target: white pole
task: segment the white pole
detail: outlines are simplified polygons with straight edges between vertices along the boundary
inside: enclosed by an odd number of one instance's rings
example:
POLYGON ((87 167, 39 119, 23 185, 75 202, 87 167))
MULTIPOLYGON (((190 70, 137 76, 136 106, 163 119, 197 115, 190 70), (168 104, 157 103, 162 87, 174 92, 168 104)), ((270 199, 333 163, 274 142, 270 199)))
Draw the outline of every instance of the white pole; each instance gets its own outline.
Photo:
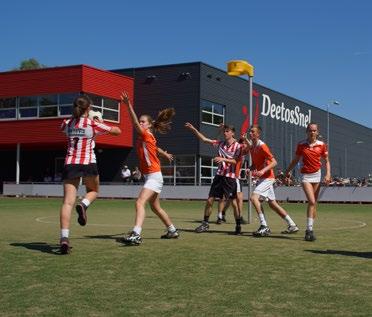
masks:
MULTIPOLYGON (((253 85, 252 83, 253 81, 251 76, 248 76, 249 80, 249 127, 250 129, 253 123, 253 112, 252 108, 253 100, 253 85)), ((252 177, 251 170, 248 174, 248 223, 251 224, 252 222, 252 204, 250 200, 250 198, 252 191, 252 177)), ((252 164, 252 159, 250 154, 249 157, 249 168, 252 164)))
POLYGON ((344 166, 344 174, 345 174, 344 176, 346 179, 347 175, 347 146, 345 146, 344 159, 345 159, 344 166))
POLYGON ((16 152, 16 184, 19 184, 20 180, 20 143, 17 143, 16 152))
POLYGON ((330 130, 329 123, 329 104, 327 104, 327 140, 328 148, 328 152, 330 152, 330 135, 329 128, 330 130))

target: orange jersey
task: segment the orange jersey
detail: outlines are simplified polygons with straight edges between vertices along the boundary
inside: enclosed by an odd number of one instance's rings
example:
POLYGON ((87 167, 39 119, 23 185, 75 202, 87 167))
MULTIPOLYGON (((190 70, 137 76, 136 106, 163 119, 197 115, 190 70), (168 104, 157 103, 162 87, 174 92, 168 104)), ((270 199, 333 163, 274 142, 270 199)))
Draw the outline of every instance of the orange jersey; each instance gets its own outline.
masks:
MULTIPOLYGON (((252 146, 250 150, 250 152, 252 159, 252 163, 255 168, 257 171, 261 170, 265 167, 271 163, 274 157, 271 152, 269 148, 263 141, 259 140, 258 140, 257 144, 252 146)), ((269 178, 273 179, 275 178, 274 174, 273 169, 270 169, 270 170, 263 174, 260 178, 260 179, 264 179, 269 178)))
POLYGON ((317 172, 321 167, 321 157, 325 158, 328 156, 328 152, 327 145, 323 142, 318 140, 313 144, 309 144, 307 140, 305 140, 297 144, 296 155, 303 157, 302 158, 302 162, 301 173, 305 173, 305 174, 317 172))
POLYGON ((143 174, 148 174, 161 171, 160 165, 160 161, 157 154, 157 149, 156 140, 153 134, 148 130, 142 130, 142 134, 139 135, 136 144, 136 148, 138 157, 140 162, 139 166, 140 170, 143 174))

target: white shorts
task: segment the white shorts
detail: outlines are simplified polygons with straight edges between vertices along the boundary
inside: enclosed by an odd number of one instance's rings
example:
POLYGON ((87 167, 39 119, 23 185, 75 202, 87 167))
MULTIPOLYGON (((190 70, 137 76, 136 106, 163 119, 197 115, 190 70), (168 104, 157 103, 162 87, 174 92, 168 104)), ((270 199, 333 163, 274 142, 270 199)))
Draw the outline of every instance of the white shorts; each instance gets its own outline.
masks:
POLYGON ((153 172, 155 173, 145 174, 144 175, 145 183, 143 187, 151 190, 157 193, 160 193, 162 189, 163 185, 163 177, 161 172, 153 172))
POLYGON ((316 183, 320 183, 321 181, 321 170, 319 169, 318 171, 314 173, 302 174, 302 177, 301 182, 316 183))
POLYGON ((257 183, 256 187, 253 192, 254 193, 260 195, 260 197, 267 198, 270 200, 274 200, 276 199, 275 196, 273 185, 275 183, 275 179, 260 179, 257 183))
POLYGON ((243 189, 243 181, 239 179, 236 179, 237 187, 237 193, 241 193, 243 189))

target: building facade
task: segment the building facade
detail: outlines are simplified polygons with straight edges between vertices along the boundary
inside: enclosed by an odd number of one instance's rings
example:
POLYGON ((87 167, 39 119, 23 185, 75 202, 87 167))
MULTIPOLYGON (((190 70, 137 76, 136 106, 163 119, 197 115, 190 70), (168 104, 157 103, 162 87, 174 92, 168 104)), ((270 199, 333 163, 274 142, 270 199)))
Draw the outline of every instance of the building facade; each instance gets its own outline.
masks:
MULTIPOLYGON (((173 124, 173 128, 169 135, 159 136, 159 145, 176 155, 175 166, 169 166, 169 182, 202 184, 209 183, 213 177, 216 166, 211 159, 215 153, 211 146, 198 141, 184 126, 184 122, 191 122, 204 134, 210 138, 221 138, 217 126, 222 122, 234 125, 238 135, 247 130, 249 119, 249 88, 248 81, 242 78, 229 76, 225 71, 200 62, 180 64, 117 70, 112 71, 134 78, 135 84, 135 101, 137 112, 155 115, 159 109, 170 106, 174 107, 177 113, 173 124)), ((262 138, 270 147, 278 162, 277 170, 286 168, 293 157, 298 142, 306 138, 306 127, 309 122, 317 122, 320 128, 321 139, 328 143, 327 137, 327 111, 258 84, 253 83, 253 108, 252 121, 263 128, 262 138)), ((329 114, 330 152, 332 175, 342 177, 368 177, 372 172, 372 129, 333 114, 329 114)), ((129 160, 136 159, 129 156, 129 160)), ((298 169, 294 172, 299 174, 298 169)))
MULTIPOLYGON (((218 127, 220 122, 235 125, 237 135, 247 131, 249 119, 249 82, 242 78, 228 76, 225 71, 200 62, 103 71, 84 65, 0 73, 0 153, 2 158, 0 182, 5 181, 42 181, 46 168, 54 176, 61 172, 65 150, 65 137, 59 130, 60 121, 71 113, 72 100, 81 92, 90 94, 97 110, 101 111, 105 120, 122 128, 122 137, 99 136, 96 141, 96 151, 102 182, 120 182, 120 168, 124 163, 133 169, 138 163, 133 145, 135 136, 126 108, 122 109, 119 102, 120 92, 125 88, 132 97, 137 114, 148 114, 155 118, 159 110, 166 107, 174 107, 176 111, 171 133, 157 136, 159 146, 175 155, 175 163, 163 162, 163 173, 167 184, 182 184, 195 185, 210 184, 217 167, 213 162, 215 151, 211 146, 201 142, 184 126, 185 122, 191 122, 208 138, 221 138, 218 127)), ((306 127, 309 122, 318 122, 322 138, 327 143, 327 112, 321 109, 258 84, 253 84, 253 107, 252 120, 263 128, 262 138, 271 148, 278 162, 277 170, 285 168, 293 157, 298 142, 306 138, 306 127)), ((333 175, 344 177, 368 177, 372 172, 372 129, 363 126, 330 113, 330 156, 333 175)))
POLYGON ((1 157, 0 174, 0 184, 4 181, 38 182, 60 178, 66 152, 66 136, 61 132, 60 128, 63 118, 71 116, 73 100, 81 93, 88 94, 94 102, 94 109, 100 111, 108 123, 119 126, 124 132, 119 138, 107 135, 97 138, 96 143, 97 147, 98 167, 106 171, 103 175, 103 180, 110 181, 120 168, 122 156, 132 148, 132 126, 127 111, 121 111, 119 99, 120 93, 124 88, 133 96, 133 79, 124 76, 84 65, 76 66, 60 67, 0 73, 0 153, 1 157))

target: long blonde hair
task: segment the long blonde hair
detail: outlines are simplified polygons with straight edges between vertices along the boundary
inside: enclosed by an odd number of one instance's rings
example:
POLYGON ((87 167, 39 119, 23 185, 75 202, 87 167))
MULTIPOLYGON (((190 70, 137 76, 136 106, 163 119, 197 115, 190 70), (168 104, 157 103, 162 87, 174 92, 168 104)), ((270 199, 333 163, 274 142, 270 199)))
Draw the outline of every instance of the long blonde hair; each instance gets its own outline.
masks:
POLYGON ((151 116, 149 115, 142 115, 147 118, 148 122, 151 123, 152 127, 151 128, 156 132, 158 132, 162 134, 166 134, 171 128, 172 119, 176 113, 174 108, 167 108, 160 111, 159 112, 156 120, 153 120, 151 116))

